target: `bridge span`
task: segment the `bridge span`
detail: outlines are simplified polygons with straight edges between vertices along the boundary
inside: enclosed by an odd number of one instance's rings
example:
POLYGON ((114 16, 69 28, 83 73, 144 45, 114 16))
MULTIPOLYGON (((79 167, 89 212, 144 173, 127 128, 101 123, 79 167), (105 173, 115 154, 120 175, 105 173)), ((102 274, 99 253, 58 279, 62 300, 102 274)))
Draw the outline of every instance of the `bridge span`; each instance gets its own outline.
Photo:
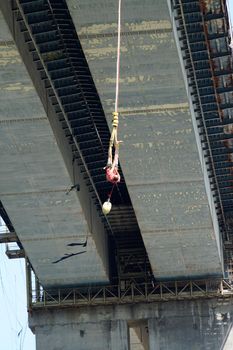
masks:
POLYGON ((122 2, 121 65, 119 107, 120 116, 119 137, 124 141, 120 151, 120 171, 122 180, 112 194, 113 209, 107 217, 103 215, 101 207, 112 187, 106 182, 103 168, 106 164, 111 123, 111 114, 114 110, 117 31, 117 1, 107 0, 2 0, 0 6, 0 91, 0 136, 1 157, 0 180, 0 213, 10 233, 0 236, 0 242, 8 244, 7 253, 10 258, 26 257, 28 292, 28 306, 32 313, 30 323, 37 336, 39 350, 48 342, 48 349, 129 349, 128 329, 134 329, 144 349, 220 349, 230 330, 232 313, 228 297, 232 295, 232 240, 233 124, 233 84, 232 53, 229 44, 229 19, 225 0, 151 0, 122 2), (177 317, 187 317, 186 331, 191 335, 188 341, 184 332, 177 341, 181 324, 172 327, 170 321, 177 311, 177 317), (172 318, 167 307, 157 304, 164 300, 170 300, 172 318), (67 334, 58 336, 62 324, 67 326, 67 334), (210 297, 213 303, 200 300, 195 303, 190 300, 210 297), (142 307, 149 302, 155 307, 152 312, 147 304, 143 315, 142 307), (11 241, 18 243, 18 250, 11 250, 11 241), (94 346, 95 333, 103 340, 94 346), (43 328, 52 329, 51 335, 45 336, 43 328), (140 306, 130 306, 118 308, 118 304, 133 304, 140 306), (170 330, 172 336, 166 340, 166 328, 170 330), (179 298, 185 299, 183 304, 175 305, 179 298), (50 307, 55 309, 48 315, 46 309, 50 307), (87 342, 85 333, 92 335, 87 342), (69 341, 70 337, 75 339, 74 345, 69 341), (72 327, 78 327, 77 335, 72 327), (58 310, 65 307, 67 311, 58 310))

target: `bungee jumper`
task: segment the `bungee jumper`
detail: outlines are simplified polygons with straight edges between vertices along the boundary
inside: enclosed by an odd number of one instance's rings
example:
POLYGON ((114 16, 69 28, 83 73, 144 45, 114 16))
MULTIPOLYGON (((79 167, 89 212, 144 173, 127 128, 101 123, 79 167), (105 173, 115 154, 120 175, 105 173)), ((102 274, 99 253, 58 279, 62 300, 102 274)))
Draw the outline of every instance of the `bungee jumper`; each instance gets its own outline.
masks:
POLYGON ((118 141, 117 134, 119 121, 118 118, 119 115, 118 110, 119 83, 120 69, 120 42, 121 20, 121 0, 119 0, 118 9, 118 38, 117 53, 116 76, 116 84, 115 107, 115 111, 113 112, 112 129, 111 135, 109 143, 108 156, 107 164, 105 168, 106 176, 107 181, 113 184, 113 186, 107 201, 103 203, 102 210, 105 216, 111 211, 112 205, 110 201, 112 193, 114 188, 120 181, 120 175, 118 171, 119 147, 119 146, 122 141, 118 141), (113 145, 115 150, 114 157, 113 156, 113 145))
POLYGON ((113 190, 116 184, 120 182, 121 177, 118 171, 119 147, 119 146, 122 141, 118 141, 117 138, 118 115, 118 113, 114 112, 113 115, 113 123, 112 121, 113 128, 109 144, 108 157, 108 159, 106 167, 104 168, 106 172, 106 180, 111 183, 113 184, 112 189, 108 197, 108 199, 103 205, 102 210, 105 215, 107 215, 110 211, 112 207, 112 205, 110 201, 113 190), (113 157, 113 144, 115 149, 114 158, 113 157))
POLYGON ((108 159, 107 164, 105 168, 106 172, 106 180, 114 184, 120 182, 120 175, 118 171, 119 148, 119 144, 122 142, 117 140, 117 136, 118 118, 118 113, 114 111, 113 115, 113 119, 112 126, 113 124, 113 129, 110 140, 108 154, 108 159), (113 157, 113 144, 114 146, 115 150, 114 159, 113 157))

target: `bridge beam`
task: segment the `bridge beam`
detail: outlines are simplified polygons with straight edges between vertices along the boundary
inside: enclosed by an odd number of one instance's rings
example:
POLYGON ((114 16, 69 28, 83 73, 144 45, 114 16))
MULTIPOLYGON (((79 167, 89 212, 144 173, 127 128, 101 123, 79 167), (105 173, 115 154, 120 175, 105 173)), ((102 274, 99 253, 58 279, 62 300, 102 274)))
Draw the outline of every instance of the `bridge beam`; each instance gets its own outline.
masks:
MULTIPOLYGON (((40 67, 41 63, 35 55, 37 49, 30 50, 25 42, 26 28, 22 28, 23 23, 20 14, 10 2, 1 0, 0 25, 2 36, 0 40, 2 44, 3 56, 8 57, 10 51, 14 57, 7 62, 5 74, 7 80, 2 76, 1 85, 6 94, 1 96, 1 110, 0 114, 1 130, 1 141, 5 146, 2 159, 0 191, 1 195, 0 208, 0 214, 10 231, 16 230, 20 243, 27 253, 28 258, 41 283, 45 286, 67 286, 97 282, 106 283, 109 279, 108 238, 101 210, 97 210, 95 197, 88 180, 78 164, 78 156, 69 137, 64 130, 65 126, 49 82, 48 76, 40 77, 44 74, 40 67), (79 246, 74 247, 68 245, 72 243, 84 242, 88 236, 88 243, 84 254, 75 256, 61 264, 52 264, 66 254, 77 253, 79 246), (19 56, 19 51, 38 92, 39 99, 19 56), (14 173, 13 168, 17 168, 17 179, 11 180, 14 173), (77 180, 80 187, 80 192, 76 186, 74 191, 67 191, 77 184, 77 180), (18 50, 12 42, 12 36, 18 46, 18 50), (11 48, 6 46, 5 41, 12 44, 11 48), (14 88, 7 90, 8 83, 14 88), (15 223, 13 228, 11 224, 9 218, 15 223), (20 93, 16 88, 20 86, 20 93), (5 27, 7 22, 9 30, 5 27), (24 156, 24 162, 20 159, 24 156)), ((24 255, 22 250, 11 250, 6 252, 9 258, 18 258, 24 255)), ((35 6, 36 1, 31 3, 35 6)))
POLYGON ((24 249, 8 249, 6 250, 6 254, 10 260, 11 259, 25 258, 25 253, 24 249))
POLYGON ((129 333, 129 328, 138 324, 144 324, 144 333, 147 333, 148 341, 144 341, 143 349, 154 350, 160 349, 165 350, 195 349, 202 350, 210 349, 213 350, 225 349, 225 345, 232 343, 231 327, 232 327, 233 306, 230 300, 223 300, 214 298, 206 300, 157 302, 148 304, 144 303, 127 305, 119 305, 97 306, 74 308, 73 307, 65 308, 42 309, 32 310, 29 319, 30 326, 36 336, 37 350, 45 349, 50 350, 60 349, 67 350, 108 350, 112 349, 125 350, 132 349, 129 333))
POLYGON ((0 234, 0 244, 3 243, 7 243, 18 242, 18 238, 15 232, 6 232, 8 233, 4 233, 0 234))

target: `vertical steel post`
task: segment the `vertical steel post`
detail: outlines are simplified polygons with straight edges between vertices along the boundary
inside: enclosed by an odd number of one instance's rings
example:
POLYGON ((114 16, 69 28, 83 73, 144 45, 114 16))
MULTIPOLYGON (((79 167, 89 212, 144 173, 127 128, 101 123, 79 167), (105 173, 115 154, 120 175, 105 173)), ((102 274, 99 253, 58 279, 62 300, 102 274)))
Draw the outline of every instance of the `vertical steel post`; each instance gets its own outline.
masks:
POLYGON ((36 298, 36 302, 39 302, 40 300, 40 285, 39 280, 36 276, 35 274, 35 286, 36 298))
POLYGON ((31 269, 30 264, 26 256, 25 261, 26 278, 26 282, 27 300, 27 308, 29 311, 32 307, 32 291, 31 274, 31 269))

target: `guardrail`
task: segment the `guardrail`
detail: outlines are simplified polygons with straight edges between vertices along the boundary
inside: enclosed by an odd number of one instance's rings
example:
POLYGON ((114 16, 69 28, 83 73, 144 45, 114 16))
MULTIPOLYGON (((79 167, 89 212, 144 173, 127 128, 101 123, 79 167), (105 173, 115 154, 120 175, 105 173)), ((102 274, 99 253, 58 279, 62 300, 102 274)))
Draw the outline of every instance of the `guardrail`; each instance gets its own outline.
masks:
POLYGON ((161 282, 153 283, 147 283, 139 284, 132 282, 124 288, 121 288, 120 285, 98 286, 63 289, 54 289, 48 290, 41 287, 29 291, 29 309, 57 307, 67 307, 74 306, 78 307, 94 305, 129 304, 132 303, 149 302, 176 300, 188 300, 206 298, 225 298, 233 296, 233 286, 226 280, 222 279, 212 280, 184 281, 161 282))

